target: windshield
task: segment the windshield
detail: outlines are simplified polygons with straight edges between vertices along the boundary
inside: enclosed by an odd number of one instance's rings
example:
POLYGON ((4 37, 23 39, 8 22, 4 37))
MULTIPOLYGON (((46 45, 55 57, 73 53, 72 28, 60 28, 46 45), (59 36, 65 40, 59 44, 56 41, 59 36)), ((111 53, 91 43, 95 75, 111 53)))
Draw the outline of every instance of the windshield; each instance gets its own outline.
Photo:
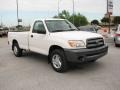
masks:
POLYGON ((70 31, 74 31, 78 29, 71 23, 66 20, 46 20, 45 22, 49 31, 52 32, 57 32, 70 31))

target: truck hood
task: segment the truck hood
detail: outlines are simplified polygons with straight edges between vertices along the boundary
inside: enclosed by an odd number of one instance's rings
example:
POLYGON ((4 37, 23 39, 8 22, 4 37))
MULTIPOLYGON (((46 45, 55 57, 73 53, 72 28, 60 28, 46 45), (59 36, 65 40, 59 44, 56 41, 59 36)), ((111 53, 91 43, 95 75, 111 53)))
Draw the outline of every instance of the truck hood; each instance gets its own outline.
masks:
POLYGON ((88 32, 82 31, 72 31, 68 32, 61 32, 51 33, 51 34, 55 39, 55 37, 68 40, 81 40, 86 41, 86 39, 100 37, 102 37, 102 35, 95 33, 88 32))

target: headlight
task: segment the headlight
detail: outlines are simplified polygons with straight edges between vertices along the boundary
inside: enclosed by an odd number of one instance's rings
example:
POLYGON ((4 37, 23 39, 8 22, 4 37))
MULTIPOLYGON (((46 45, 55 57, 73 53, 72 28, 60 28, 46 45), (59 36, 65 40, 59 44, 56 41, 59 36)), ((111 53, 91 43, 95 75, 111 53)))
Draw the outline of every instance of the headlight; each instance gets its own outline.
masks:
POLYGON ((85 43, 83 41, 79 40, 69 40, 68 43, 70 46, 74 48, 79 47, 85 47, 85 43))

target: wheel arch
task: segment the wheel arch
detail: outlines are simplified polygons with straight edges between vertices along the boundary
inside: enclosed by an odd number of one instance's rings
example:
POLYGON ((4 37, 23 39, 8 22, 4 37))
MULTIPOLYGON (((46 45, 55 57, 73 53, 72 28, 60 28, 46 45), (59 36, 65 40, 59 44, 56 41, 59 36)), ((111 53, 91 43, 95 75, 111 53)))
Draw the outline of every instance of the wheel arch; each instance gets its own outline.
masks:
POLYGON ((50 46, 48 54, 48 62, 50 63, 51 62, 50 59, 50 54, 53 50, 58 49, 60 49, 64 51, 64 50, 61 46, 55 45, 51 45, 53 46, 50 46))
POLYGON ((64 49, 60 46, 56 45, 52 45, 49 49, 49 55, 53 50, 58 49, 60 49, 64 51, 64 49))

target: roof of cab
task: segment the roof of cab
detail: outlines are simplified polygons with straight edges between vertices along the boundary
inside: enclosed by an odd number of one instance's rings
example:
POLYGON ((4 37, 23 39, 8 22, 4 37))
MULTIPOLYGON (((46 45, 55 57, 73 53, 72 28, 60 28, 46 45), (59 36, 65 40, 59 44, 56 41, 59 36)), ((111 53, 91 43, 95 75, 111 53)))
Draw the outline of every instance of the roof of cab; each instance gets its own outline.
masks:
POLYGON ((40 21, 51 20, 65 20, 65 19, 53 18, 47 18, 45 19, 35 19, 35 21, 42 20, 40 21))

